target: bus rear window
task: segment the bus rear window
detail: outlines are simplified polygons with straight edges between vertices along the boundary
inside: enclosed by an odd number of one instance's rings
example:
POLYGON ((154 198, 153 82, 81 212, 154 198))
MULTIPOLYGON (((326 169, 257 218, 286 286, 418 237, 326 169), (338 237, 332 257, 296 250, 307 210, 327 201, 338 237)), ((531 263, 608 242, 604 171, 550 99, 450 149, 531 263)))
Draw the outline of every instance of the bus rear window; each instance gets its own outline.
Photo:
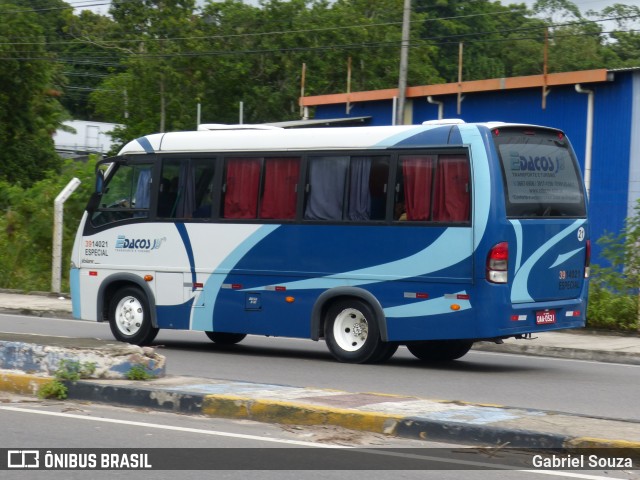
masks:
POLYGON ((576 160, 568 141, 561 133, 544 130, 532 129, 523 130, 515 129, 495 130, 492 134, 499 154, 504 178, 507 216, 521 218, 547 216, 565 216, 582 217, 586 215, 585 201, 583 186, 576 160))

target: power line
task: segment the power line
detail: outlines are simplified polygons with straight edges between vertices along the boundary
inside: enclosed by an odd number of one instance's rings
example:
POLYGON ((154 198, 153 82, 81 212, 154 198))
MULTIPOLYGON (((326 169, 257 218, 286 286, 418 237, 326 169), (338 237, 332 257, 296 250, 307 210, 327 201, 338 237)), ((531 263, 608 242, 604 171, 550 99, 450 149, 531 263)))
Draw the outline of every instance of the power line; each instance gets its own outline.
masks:
MULTIPOLYGON (((402 22, 385 22, 383 23, 328 27, 311 29, 284 30, 265 32, 254 32, 239 34, 158 38, 143 38, 120 40, 75 39, 70 41, 62 41, 47 42, 47 45, 81 45, 91 44, 95 45, 98 41, 105 47, 112 45, 127 43, 180 41, 199 40, 224 40, 228 39, 260 37, 274 35, 297 34, 302 33, 306 34, 339 30, 354 29, 401 25, 402 22)), ((578 26, 622 20, 637 19, 640 15, 624 15, 626 16, 608 17, 599 19, 576 21, 558 24, 548 24, 547 28, 559 28, 569 26, 578 26)), ((430 19, 414 20, 411 22, 428 22, 468 18, 489 15, 497 15, 493 14, 474 14, 430 19)), ((507 29, 484 32, 482 34, 490 33, 495 34, 515 32, 542 28, 538 26, 524 27, 513 29, 507 29)), ((0 45, 40 45, 44 42, 0 42, 0 45)), ((514 13, 514 10, 502 13, 514 13)), ((457 34, 461 36, 466 34, 457 34)))
MULTIPOLYGON (((70 9, 85 9, 91 7, 110 5, 110 1, 105 2, 97 0, 99 1, 90 1, 90 3, 85 3, 81 5, 73 5, 74 2, 67 3, 67 6, 53 7, 31 8, 25 7, 13 10, 8 10, 3 12, 3 14, 12 13, 35 13, 44 12, 65 10, 70 9)), ((16 7, 16 4, 0 4, 0 7, 16 7)), ((83 3, 82 1, 77 3, 83 3)))
MULTIPOLYGON (((308 47, 290 47, 267 49, 223 50, 200 52, 184 52, 136 54, 136 58, 159 59, 186 58, 226 56, 235 55, 259 55, 283 53, 323 52, 321 51, 375 48, 397 48, 398 44, 395 40, 384 42, 371 42, 327 45, 308 47)), ((81 63, 88 65, 113 66, 122 64, 106 63, 94 63, 98 60, 106 60, 110 58, 101 56, 89 57, 83 55, 84 61, 72 58, 59 57, 54 59, 49 57, 12 57, 8 58, 0 57, 0 60, 42 60, 73 64, 81 63)), ((448 37, 435 37, 412 41, 410 48, 446 46, 459 43, 459 39, 435 42, 432 40, 441 40, 448 37)), ((540 41, 540 36, 528 36, 526 37, 483 39, 467 39, 464 43, 471 44, 512 42, 530 40, 540 41)), ((555 34, 553 38, 564 38, 590 36, 595 34, 585 32, 566 34, 555 34)), ((600 32, 600 34, 608 34, 617 32, 638 33, 639 29, 629 29, 606 32, 600 32)), ((465 34, 469 37, 480 35, 474 32, 473 34, 465 34)))

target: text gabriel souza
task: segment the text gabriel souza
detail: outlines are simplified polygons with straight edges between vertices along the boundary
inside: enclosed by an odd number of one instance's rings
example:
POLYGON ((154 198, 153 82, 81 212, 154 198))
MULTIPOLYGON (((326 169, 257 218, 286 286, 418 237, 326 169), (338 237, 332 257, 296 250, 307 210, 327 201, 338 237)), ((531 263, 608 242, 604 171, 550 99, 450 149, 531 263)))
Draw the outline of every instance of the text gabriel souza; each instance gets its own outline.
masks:
POLYGON ((550 456, 534 455, 532 461, 534 468, 633 468, 633 462, 631 458, 627 457, 601 457, 597 455, 568 455, 564 456, 554 455, 550 456))

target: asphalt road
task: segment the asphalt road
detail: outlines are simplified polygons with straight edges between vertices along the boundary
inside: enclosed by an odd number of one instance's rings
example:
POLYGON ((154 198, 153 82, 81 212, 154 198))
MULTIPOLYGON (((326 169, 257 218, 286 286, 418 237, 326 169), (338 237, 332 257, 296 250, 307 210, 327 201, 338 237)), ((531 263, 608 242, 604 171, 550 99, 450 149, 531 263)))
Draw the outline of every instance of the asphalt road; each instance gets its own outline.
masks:
MULTIPOLYGON (((496 459, 496 452, 480 449, 464 449, 456 445, 398 439, 325 427, 291 428, 245 421, 233 421, 70 402, 42 402, 0 393, 0 424, 4 427, 0 447, 15 450, 39 451, 38 461, 46 466, 45 456, 48 452, 60 458, 66 453, 94 455, 99 459, 113 449, 139 455, 148 452, 149 458, 142 463, 151 466, 163 455, 185 470, 92 471, 10 470, 1 472, 2 478, 59 479, 114 478, 162 480, 212 478, 277 480, 300 479, 358 479, 364 476, 382 480, 408 479, 469 480, 533 480, 551 478, 567 478, 590 480, 625 480, 633 478, 633 472, 621 471, 552 472, 515 470, 501 464, 498 456, 494 469, 484 470, 479 466, 496 459), (263 470, 197 470, 193 468, 202 454, 243 466, 257 457, 278 461, 263 470), (315 456, 327 461, 322 455, 331 455, 331 465, 308 470, 289 470, 298 457, 305 455, 311 462, 315 456), (372 470, 377 461, 379 465, 413 462, 411 466, 425 470, 372 470), (328 446, 357 447, 363 451, 327 451, 328 446), (453 455, 453 461, 432 461, 445 453, 453 455), (396 449, 390 454, 376 450, 383 447, 396 449)), ((518 460, 527 461, 532 456, 531 452, 517 452, 518 460)))
MULTIPOLYGON (((160 353, 167 357, 167 374, 184 375, 244 381, 344 390, 352 392, 372 392, 411 395, 427 398, 496 404, 517 407, 550 410, 640 421, 640 410, 637 405, 640 381, 640 366, 624 365, 480 352, 471 352, 461 360, 445 366, 424 366, 403 348, 385 365, 359 365, 341 364, 332 359, 323 342, 249 336, 238 346, 222 347, 211 343, 203 333, 161 331, 154 343, 160 353)), ((0 315, 0 331, 112 339, 108 325, 82 321, 6 315, 0 315)))

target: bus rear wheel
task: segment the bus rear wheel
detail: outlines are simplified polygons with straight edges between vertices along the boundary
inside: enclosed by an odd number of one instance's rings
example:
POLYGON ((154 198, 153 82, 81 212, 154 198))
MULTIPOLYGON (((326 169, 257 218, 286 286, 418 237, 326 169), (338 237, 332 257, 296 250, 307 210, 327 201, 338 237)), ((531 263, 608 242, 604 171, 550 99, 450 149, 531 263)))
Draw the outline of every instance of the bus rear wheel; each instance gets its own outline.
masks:
POLYGON ((395 352, 398 345, 382 342, 376 317, 370 306, 366 302, 356 299, 336 302, 328 310, 325 319, 324 330, 325 338, 329 351, 338 361, 348 363, 377 363, 388 360, 395 352))
POLYGON ((407 344, 408 350, 416 357, 421 360, 429 362, 439 362, 452 361, 461 358, 471 349, 473 342, 469 340, 435 340, 433 341, 426 341, 407 344))
POLYGON ((246 336, 246 334, 242 334, 222 332, 204 332, 210 340, 217 344, 226 345, 231 345, 236 344, 243 340, 246 336))
POLYGON ((109 304, 109 313, 108 317, 110 326, 112 333, 117 340, 141 346, 150 344, 156 336, 159 329, 152 326, 149 305, 146 297, 140 288, 132 286, 119 289, 112 298, 109 304))

